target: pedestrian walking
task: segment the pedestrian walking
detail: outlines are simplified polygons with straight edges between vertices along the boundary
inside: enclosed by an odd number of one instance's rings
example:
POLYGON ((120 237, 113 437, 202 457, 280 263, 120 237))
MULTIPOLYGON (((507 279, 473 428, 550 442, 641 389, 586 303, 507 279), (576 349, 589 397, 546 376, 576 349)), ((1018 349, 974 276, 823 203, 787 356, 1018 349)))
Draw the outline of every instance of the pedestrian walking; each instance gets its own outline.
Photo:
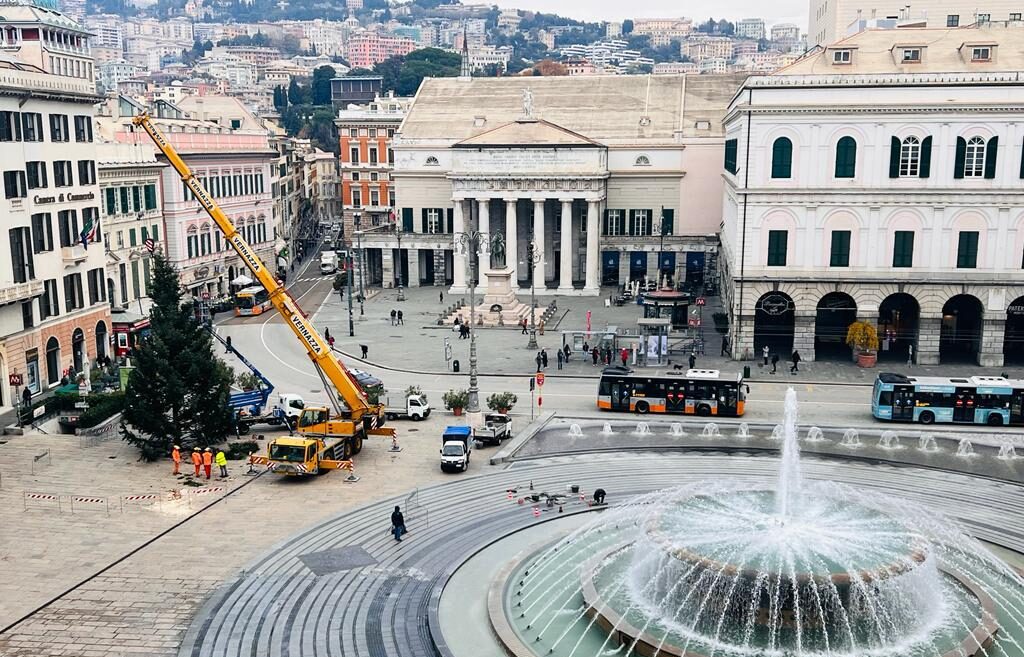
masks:
POLYGON ((205 448, 205 450, 202 454, 202 459, 206 478, 208 481, 211 477, 213 460, 213 455, 210 448, 205 448))
POLYGON ((401 542, 401 536, 407 532, 404 520, 404 517, 399 506, 396 505, 391 515, 391 531, 396 539, 394 540, 401 542))
POLYGON ((768 345, 764 345, 762 349, 763 361, 763 365, 767 366, 769 361, 769 349, 768 345))
POLYGON ((908 349, 907 366, 913 365, 914 351, 913 344, 908 345, 908 349))
POLYGON ((536 363, 537 367, 537 372, 540 372, 542 368, 542 364, 543 360, 541 353, 542 352, 538 352, 535 358, 536 363))
POLYGON ((771 373, 774 374, 777 372, 777 365, 779 361, 779 357, 777 353, 773 353, 771 357, 771 361, 772 367, 771 373))
POLYGON ((588 343, 586 342, 585 341, 582 350, 584 354, 586 354, 590 353, 590 348, 588 343))
POLYGON ((798 366, 801 358, 797 350, 794 350, 791 357, 792 365, 790 370, 791 374, 795 374, 799 372, 798 366))
POLYGON ((404 325, 404 318, 403 311, 398 309, 397 314, 397 323, 400 325, 404 325))
POLYGON ((623 368, 627 365, 629 354, 628 350, 625 347, 621 349, 620 355, 623 368))
POLYGON ((27 385, 22 392, 22 405, 24 409, 30 408, 32 404, 32 393, 29 387, 27 385))
POLYGON ((360 345, 361 351, 361 358, 365 360, 368 356, 368 346, 363 344, 360 345))
POLYGON ((222 449, 219 449, 215 457, 215 461, 219 468, 221 478, 228 478, 227 461, 226 455, 222 449))
POLYGON ((331 337, 330 332, 328 327, 325 327, 324 334, 323 334, 325 338, 329 341, 331 337))
POLYGON ((394 308, 390 312, 391 325, 393 326, 396 325, 397 316, 397 312, 394 308))
POLYGON ((595 345, 592 350, 591 355, 592 353, 592 357, 593 365, 591 366, 596 366, 598 362, 599 354, 598 349, 595 345))
POLYGON ((439 303, 443 305, 444 299, 444 297, 443 290, 439 292, 439 303))
POLYGON ((200 475, 202 461, 202 457, 199 448, 195 447, 192 452, 191 459, 194 466, 194 474, 197 479, 200 475))
POLYGON ((331 337, 328 337, 328 342, 331 349, 333 350, 335 342, 335 338, 333 336, 329 336, 331 337))
POLYGON ((546 349, 542 349, 541 352, 542 363, 543 369, 547 370, 546 369, 548 365, 548 355, 546 351, 546 349))
POLYGON ((176 475, 180 475, 180 465, 181 459, 180 448, 178 445, 174 445, 172 450, 173 470, 172 474, 176 475))
POLYGON ((721 351, 720 356, 727 356, 729 351, 729 341, 728 336, 723 336, 721 346, 721 351))
POLYGON ((558 349, 557 354, 557 369, 562 371, 563 367, 563 358, 562 351, 558 349))
POLYGON ((604 364, 610 366, 612 358, 612 349, 610 346, 605 348, 604 353, 604 364))
POLYGON ((571 354, 571 349, 568 344, 565 344, 563 349, 565 362, 569 362, 571 354))
POLYGON ((694 351, 691 351, 691 353, 688 358, 689 369, 694 369, 696 364, 696 355, 694 351))
POLYGON ((520 322, 521 330, 522 328, 521 332, 522 336, 527 334, 527 321, 524 317, 520 322))

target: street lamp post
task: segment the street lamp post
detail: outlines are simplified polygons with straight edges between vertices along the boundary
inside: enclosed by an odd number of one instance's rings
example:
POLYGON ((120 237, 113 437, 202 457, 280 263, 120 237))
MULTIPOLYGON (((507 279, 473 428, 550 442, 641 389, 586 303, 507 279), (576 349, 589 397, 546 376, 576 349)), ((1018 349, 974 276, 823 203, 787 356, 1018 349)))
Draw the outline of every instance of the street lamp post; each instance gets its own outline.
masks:
POLYGON ((536 324, 535 277, 535 269, 543 257, 543 253, 537 249, 536 242, 531 235, 524 264, 529 267, 531 286, 531 294, 530 333, 527 348, 535 350, 538 348, 536 324))
POLYGON ((395 221, 394 226, 397 238, 398 249, 397 254, 397 258, 395 270, 396 281, 398 289, 398 294, 397 301, 405 301, 404 293, 402 271, 403 258, 401 246, 402 231, 397 221, 395 221))
POLYGON ((363 271, 364 267, 363 252, 361 244, 362 231, 360 229, 361 217, 361 213, 356 212, 353 216, 357 239, 358 244, 357 248, 359 269, 359 293, 360 315, 362 318, 364 315, 364 307, 363 303, 365 298, 363 271))
POLYGON ((658 286, 661 287, 661 279, 663 274, 664 260, 665 219, 664 208, 663 205, 661 208, 659 230, 660 238, 658 270, 658 286))
POLYGON ((479 254, 482 246, 486 253, 490 252, 492 246, 501 248, 503 244, 503 237, 499 234, 492 236, 485 232, 474 230, 454 234, 453 239, 455 246, 463 251, 468 251, 470 307, 470 362, 469 366, 470 382, 466 411, 469 424, 475 427, 480 421, 480 414, 476 341, 475 289, 478 283, 479 267, 479 254))
POLYGON ((353 282, 352 267, 353 259, 350 253, 347 258, 347 272, 346 281, 348 289, 348 305, 349 327, 349 333, 350 337, 354 337, 353 299, 353 282))

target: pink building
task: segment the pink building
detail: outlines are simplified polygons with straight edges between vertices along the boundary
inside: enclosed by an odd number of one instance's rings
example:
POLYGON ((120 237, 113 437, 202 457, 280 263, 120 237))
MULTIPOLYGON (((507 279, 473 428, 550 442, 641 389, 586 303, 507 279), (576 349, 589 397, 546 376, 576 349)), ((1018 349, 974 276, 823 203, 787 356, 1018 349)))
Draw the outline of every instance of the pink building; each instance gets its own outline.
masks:
POLYGON ((380 34, 368 32, 360 34, 353 35, 346 46, 347 56, 350 64, 353 68, 357 67, 368 68, 391 57, 405 55, 416 49, 417 45, 413 39, 406 37, 380 34))

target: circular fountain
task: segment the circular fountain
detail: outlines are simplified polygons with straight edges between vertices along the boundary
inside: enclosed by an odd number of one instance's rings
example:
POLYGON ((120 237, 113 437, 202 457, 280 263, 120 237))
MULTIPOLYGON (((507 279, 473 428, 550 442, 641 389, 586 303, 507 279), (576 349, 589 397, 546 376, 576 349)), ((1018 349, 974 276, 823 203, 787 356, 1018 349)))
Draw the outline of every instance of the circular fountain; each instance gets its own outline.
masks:
MULTIPOLYGON (((560 541, 540 548, 510 564, 492 584, 491 621, 507 653, 517 656, 594 657, 601 655, 676 657, 928 657, 1024 655, 1024 580, 951 522, 912 503, 828 481, 806 481, 802 478, 797 437, 795 392, 787 392, 785 418, 777 433, 784 444, 775 487, 725 481, 697 482, 651 493, 608 511, 560 541)), ((845 446, 860 445, 856 435, 843 437, 845 446)))

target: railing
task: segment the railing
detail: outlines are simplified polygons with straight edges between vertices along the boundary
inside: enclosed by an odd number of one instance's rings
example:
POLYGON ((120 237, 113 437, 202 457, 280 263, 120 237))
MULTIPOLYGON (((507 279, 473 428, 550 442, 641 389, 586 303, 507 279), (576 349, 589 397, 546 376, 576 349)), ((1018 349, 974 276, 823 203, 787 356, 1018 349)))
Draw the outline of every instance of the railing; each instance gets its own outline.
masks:
POLYGON ((87 258, 87 249, 80 244, 74 244, 76 245, 61 248, 61 253, 63 261, 67 264, 76 264, 85 261, 87 258))
POLYGON ((4 305, 24 300, 41 295, 43 292, 43 282, 34 280, 24 283, 0 283, 0 305, 4 305))

